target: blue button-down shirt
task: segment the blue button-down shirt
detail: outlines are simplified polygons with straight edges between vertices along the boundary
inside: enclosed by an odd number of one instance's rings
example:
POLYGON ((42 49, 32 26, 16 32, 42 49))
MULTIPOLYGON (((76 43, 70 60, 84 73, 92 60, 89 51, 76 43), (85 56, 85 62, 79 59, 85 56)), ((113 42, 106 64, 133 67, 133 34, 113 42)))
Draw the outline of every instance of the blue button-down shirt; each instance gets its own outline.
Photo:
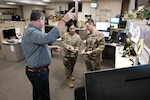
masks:
POLYGON ((51 31, 47 33, 43 33, 40 28, 39 28, 36 26, 32 24, 29 24, 29 25, 25 31, 21 42, 22 49, 25 57, 25 65, 28 66, 38 67, 43 66, 49 65, 51 62, 51 53, 49 47, 48 49, 48 44, 53 42, 60 37, 59 31, 57 27, 54 27, 51 31))

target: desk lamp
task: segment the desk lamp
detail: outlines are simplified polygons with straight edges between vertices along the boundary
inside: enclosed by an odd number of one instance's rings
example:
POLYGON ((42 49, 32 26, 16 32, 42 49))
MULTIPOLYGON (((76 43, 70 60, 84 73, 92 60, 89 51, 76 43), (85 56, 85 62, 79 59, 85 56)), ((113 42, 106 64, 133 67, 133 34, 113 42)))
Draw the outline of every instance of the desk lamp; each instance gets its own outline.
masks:
POLYGON ((129 55, 136 56, 136 53, 132 45, 131 46, 131 42, 129 38, 126 38, 124 49, 125 50, 122 56, 122 57, 126 57, 124 56, 128 55, 131 56, 129 55))
POLYGON ((126 38, 125 42, 124 49, 125 50, 129 47, 131 46, 131 42, 129 38, 126 38))

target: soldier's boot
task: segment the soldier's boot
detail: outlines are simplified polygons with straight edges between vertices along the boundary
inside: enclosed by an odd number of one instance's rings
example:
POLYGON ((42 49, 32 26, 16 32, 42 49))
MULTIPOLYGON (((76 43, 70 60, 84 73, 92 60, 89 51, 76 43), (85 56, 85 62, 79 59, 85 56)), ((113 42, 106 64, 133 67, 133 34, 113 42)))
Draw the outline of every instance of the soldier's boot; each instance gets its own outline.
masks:
POLYGON ((67 85, 71 88, 75 87, 74 86, 74 85, 70 79, 71 78, 67 79, 67 85))
POLYGON ((70 77, 70 80, 75 81, 75 78, 72 74, 70 77))

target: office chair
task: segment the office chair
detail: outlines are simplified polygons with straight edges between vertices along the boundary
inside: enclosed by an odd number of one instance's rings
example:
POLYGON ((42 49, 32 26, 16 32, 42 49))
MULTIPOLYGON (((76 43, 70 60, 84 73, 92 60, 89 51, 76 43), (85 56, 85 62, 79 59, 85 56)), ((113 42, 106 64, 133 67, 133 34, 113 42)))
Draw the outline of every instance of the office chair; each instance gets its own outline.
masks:
POLYGON ((85 87, 83 86, 81 87, 76 87, 74 93, 74 100, 85 100, 85 87))
POLYGON ((111 37, 110 41, 113 42, 118 43, 119 41, 120 32, 119 34, 117 31, 113 31, 111 37))

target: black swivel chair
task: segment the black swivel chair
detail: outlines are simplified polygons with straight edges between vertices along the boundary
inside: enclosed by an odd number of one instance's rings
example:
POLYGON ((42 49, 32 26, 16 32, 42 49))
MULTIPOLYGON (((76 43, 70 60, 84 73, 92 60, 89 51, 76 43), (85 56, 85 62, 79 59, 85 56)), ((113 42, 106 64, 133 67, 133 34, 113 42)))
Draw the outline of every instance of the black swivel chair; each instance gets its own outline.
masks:
POLYGON ((111 37, 110 41, 112 42, 119 43, 119 39, 120 33, 116 31, 113 31, 111 37))
POLYGON ((85 97, 85 87, 83 86, 81 87, 76 87, 74 93, 74 100, 86 100, 85 97))

